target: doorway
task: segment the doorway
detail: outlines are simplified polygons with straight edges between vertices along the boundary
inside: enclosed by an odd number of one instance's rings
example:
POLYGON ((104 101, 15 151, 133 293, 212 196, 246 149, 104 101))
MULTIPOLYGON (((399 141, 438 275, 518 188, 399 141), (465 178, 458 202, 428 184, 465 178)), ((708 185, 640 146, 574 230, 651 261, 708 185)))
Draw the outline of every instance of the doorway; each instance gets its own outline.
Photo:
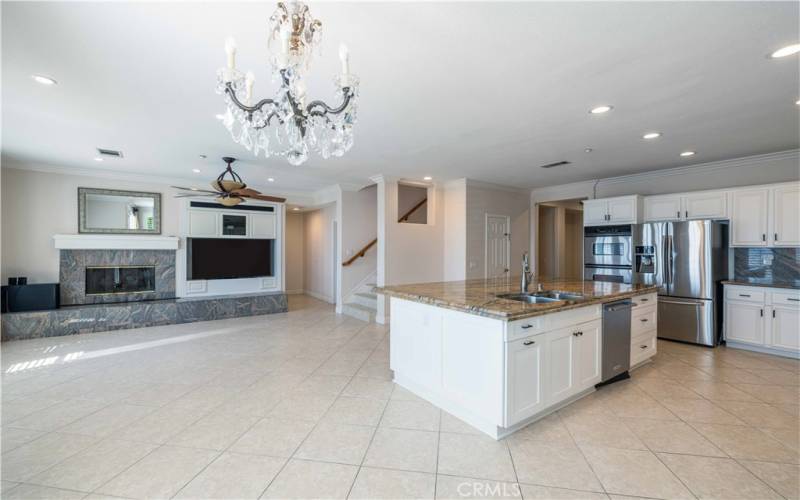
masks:
POLYGON ((537 228, 537 263, 536 268, 538 276, 557 279, 582 279, 583 263, 583 207, 580 199, 574 199, 543 203, 537 204, 538 211, 537 228))
POLYGON ((485 278, 507 277, 509 273, 510 249, 510 217, 506 216, 490 215, 486 214, 485 261, 485 278))

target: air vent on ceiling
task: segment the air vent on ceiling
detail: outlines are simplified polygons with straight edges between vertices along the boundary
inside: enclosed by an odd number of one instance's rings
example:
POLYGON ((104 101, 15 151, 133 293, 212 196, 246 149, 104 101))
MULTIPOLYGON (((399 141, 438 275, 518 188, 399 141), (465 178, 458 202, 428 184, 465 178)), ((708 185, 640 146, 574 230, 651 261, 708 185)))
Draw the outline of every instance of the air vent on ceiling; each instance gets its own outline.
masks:
POLYGON ((121 151, 114 150, 101 148, 97 148, 97 152, 102 156, 106 156, 111 157, 120 158, 124 157, 121 151))
POLYGON ((541 165, 540 168, 544 168, 546 169, 569 164, 572 162, 568 161, 561 161, 552 163, 549 164, 541 165))

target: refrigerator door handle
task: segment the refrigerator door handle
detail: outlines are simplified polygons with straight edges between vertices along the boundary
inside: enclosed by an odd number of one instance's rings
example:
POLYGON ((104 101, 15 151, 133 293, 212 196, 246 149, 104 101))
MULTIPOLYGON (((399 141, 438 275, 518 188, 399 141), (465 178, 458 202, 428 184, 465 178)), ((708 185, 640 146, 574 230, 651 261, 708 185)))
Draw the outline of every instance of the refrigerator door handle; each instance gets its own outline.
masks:
POLYGON ((659 303, 671 304, 680 305, 685 305, 701 307, 705 306, 705 300, 701 299, 689 301, 685 300, 665 299, 663 295, 658 298, 659 303))

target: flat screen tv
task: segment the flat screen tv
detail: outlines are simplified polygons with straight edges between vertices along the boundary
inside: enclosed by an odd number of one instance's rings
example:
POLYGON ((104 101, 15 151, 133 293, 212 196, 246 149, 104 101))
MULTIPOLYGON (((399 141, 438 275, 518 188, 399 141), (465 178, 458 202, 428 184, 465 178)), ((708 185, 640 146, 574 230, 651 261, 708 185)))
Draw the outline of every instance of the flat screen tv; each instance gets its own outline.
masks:
POLYGON ((268 239, 205 238, 187 238, 187 280, 231 279, 273 276, 273 252, 274 240, 268 239))

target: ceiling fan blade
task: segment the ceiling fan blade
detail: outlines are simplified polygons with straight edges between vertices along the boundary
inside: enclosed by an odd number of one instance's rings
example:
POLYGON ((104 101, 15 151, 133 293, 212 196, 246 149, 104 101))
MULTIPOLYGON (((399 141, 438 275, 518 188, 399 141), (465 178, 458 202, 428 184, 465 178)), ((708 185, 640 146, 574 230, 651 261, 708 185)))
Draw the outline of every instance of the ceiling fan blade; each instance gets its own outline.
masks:
POLYGON ((258 191, 248 188, 244 188, 233 191, 235 195, 245 197, 265 201, 269 201, 281 203, 285 202, 285 198, 264 195, 258 191))
POLYGON ((196 194, 187 193, 183 193, 181 194, 177 194, 174 196, 175 198, 196 197, 212 197, 216 195, 212 194, 204 194, 200 193, 196 194))
POLYGON ((200 189, 195 189, 183 187, 175 186, 170 186, 173 188, 188 191, 201 193, 220 194, 219 192, 210 190, 200 189))

